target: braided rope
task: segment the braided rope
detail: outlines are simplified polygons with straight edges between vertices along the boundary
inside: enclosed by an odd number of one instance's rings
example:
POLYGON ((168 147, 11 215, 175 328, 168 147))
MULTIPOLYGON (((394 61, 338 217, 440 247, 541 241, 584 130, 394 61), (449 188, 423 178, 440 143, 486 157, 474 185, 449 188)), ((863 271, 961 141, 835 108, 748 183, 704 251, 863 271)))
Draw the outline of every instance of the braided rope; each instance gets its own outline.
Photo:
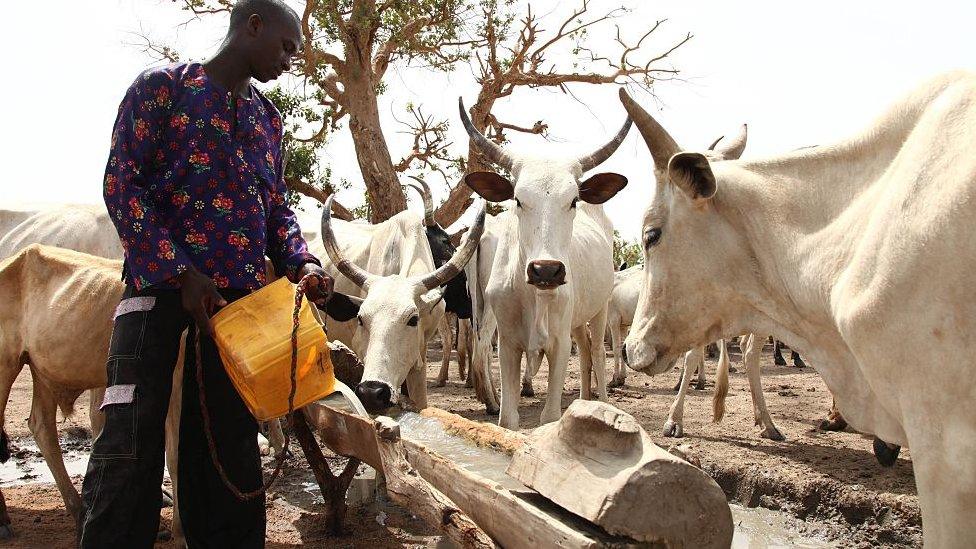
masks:
MULTIPOLYGON (((211 459, 223 483, 234 495, 239 501, 248 501, 264 494, 276 480, 280 474, 287 453, 290 437, 289 432, 285 433, 284 447, 277 457, 275 467, 270 477, 264 482, 260 488, 247 492, 242 492, 229 478, 219 458, 211 428, 210 415, 207 406, 203 380, 203 372, 200 339, 200 331, 197 327, 195 334, 196 377, 200 405, 208 447, 211 459)), ((302 301, 304 297, 309 279, 316 275, 308 274, 301 279, 296 287, 294 308, 292 318, 290 378, 290 390, 288 400, 288 417, 294 410, 294 399, 297 389, 296 375, 297 371, 299 317, 302 301)))

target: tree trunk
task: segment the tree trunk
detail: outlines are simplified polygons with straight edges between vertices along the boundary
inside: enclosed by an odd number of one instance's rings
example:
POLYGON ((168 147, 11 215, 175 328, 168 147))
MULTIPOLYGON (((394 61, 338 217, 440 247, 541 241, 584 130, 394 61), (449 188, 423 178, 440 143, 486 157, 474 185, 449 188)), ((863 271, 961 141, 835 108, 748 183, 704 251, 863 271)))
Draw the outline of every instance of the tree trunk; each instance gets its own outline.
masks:
MULTIPOLYGON (((472 203, 472 189, 460 180, 451 192, 448 198, 437 210, 435 214, 435 220, 443 227, 448 227, 456 222, 472 203)), ((497 96, 495 91, 482 88, 477 100, 468 111, 474 127, 483 133, 488 124, 488 118, 497 96)), ((469 143, 465 174, 481 171, 492 171, 498 169, 487 162, 477 150, 469 143)))
POLYGON ((368 58, 359 60, 358 53, 349 48, 346 53, 346 77, 343 81, 349 115, 349 128, 352 134, 357 158, 371 205, 371 223, 379 223, 406 209, 406 199, 394 168, 391 156, 380 123, 376 93, 368 58))

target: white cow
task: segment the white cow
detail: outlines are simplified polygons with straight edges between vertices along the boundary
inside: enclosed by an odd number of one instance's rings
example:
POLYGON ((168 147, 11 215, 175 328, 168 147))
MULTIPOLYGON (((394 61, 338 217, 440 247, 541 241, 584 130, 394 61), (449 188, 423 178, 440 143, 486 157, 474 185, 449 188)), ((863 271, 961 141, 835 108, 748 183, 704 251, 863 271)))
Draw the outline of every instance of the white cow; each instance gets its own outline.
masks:
POLYGON ((614 360, 614 374, 608 385, 612 387, 623 386, 626 380, 626 369, 621 357, 622 337, 630 327, 637 304, 641 282, 642 266, 636 265, 614 273, 614 280, 608 307, 607 321, 611 339, 611 348, 614 360))
POLYGON ((379 225, 366 225, 330 220, 332 196, 322 210, 322 245, 332 263, 325 268, 336 275, 336 291, 351 294, 362 292, 363 300, 351 303, 353 311, 348 322, 328 322, 330 337, 346 343, 362 360, 365 371, 355 392, 369 411, 379 411, 398 403, 401 384, 405 382, 412 405, 418 409, 426 407, 426 343, 433 334, 444 314, 441 286, 460 273, 473 254, 484 226, 484 209, 480 211, 466 241, 448 262, 436 270, 421 218, 410 212, 401 212, 379 225))
MULTIPOLYGON (((122 261, 100 258, 64 249, 33 245, 0 263, 0 286, 7 297, 0 304, 0 429, 2 429, 5 409, 12 385, 25 364, 30 367, 33 381, 32 404, 28 425, 58 487, 68 511, 77 523, 80 519, 81 501, 65 469, 57 435, 56 410, 59 406, 65 416, 70 415, 76 398, 85 390, 104 387, 106 382, 106 360, 113 321, 112 316, 124 288, 119 276, 122 261), (85 329, 65 329, 83 325, 85 329)), ((6 432, 0 430, 0 457, 9 458, 6 432)), ((11 534, 9 522, 2 524, 5 512, 0 508, 0 539, 11 534)))
POLYGON ((123 259, 123 250, 115 228, 104 206, 86 205, 63 205, 41 210, 26 218, 0 238, 0 258, 8 257, 31 244, 38 243, 70 249, 102 257, 123 259))
MULTIPOLYGON (((768 411, 761 385, 760 374, 760 357, 765 338, 760 338, 754 334, 749 334, 739 339, 743 354, 743 361, 746 371, 753 403, 755 425, 764 427, 759 436, 773 440, 781 441, 786 439, 774 424, 768 411)), ((685 353, 683 374, 679 384, 678 394, 669 411, 669 415, 662 430, 663 437, 683 437, 683 418, 684 400, 692 375, 696 367, 700 373, 699 380, 703 379, 701 374, 704 370, 704 347, 697 347, 685 353)), ((728 392, 730 363, 727 343, 723 338, 716 342, 720 352, 716 378, 716 385, 713 400, 713 421, 718 422, 725 416, 725 400, 728 392)))
POLYGON ((635 321, 625 344, 631 367, 652 374, 664 372, 682 351, 711 340, 747 331, 773 334, 808 358, 819 371, 851 427, 911 449, 924 526, 924 540, 929 547, 970 547, 970 528, 976 506, 976 381, 970 374, 976 343, 976 291, 970 277, 976 269, 976 229, 970 209, 976 198, 976 74, 954 73, 935 78, 899 102, 865 131, 846 141, 760 160, 713 162, 700 153, 682 151, 670 135, 624 92, 620 98, 638 126, 653 156, 658 184, 643 220, 646 272, 635 321))
POLYGON ((590 397, 590 372, 595 369, 599 398, 606 398, 605 354, 603 348, 607 306, 613 279, 611 224, 601 205, 626 185, 626 177, 606 172, 581 181, 582 174, 598 166, 617 149, 631 126, 629 118, 613 140, 588 156, 568 159, 538 159, 513 154, 490 141, 475 129, 459 100, 460 115, 474 147, 489 159, 515 176, 514 184, 496 172, 477 172, 466 175, 465 183, 489 201, 514 200, 515 207, 499 216, 504 222, 488 280, 482 282, 487 305, 497 321, 502 388, 499 425, 517 430, 519 423, 518 403, 521 356, 527 355, 529 369, 544 353, 549 365, 549 390, 541 418, 543 424, 557 419, 561 412, 561 397, 570 351, 571 331, 581 351, 581 396, 590 397))

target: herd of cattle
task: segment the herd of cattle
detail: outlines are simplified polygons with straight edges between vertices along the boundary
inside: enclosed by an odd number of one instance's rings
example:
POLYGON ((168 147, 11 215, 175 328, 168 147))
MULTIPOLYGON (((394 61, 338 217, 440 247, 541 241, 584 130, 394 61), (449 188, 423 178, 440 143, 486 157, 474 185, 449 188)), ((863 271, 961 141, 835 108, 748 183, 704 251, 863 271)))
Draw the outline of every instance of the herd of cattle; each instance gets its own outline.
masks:
MULTIPOLYGON (((624 384, 628 368, 653 376, 666 372, 684 355, 685 369, 663 433, 681 437, 683 397, 697 367, 701 384, 706 344, 718 342, 715 418, 722 416, 730 366, 724 338, 738 336, 762 437, 783 440, 766 409, 760 384, 759 355, 767 333, 781 339, 819 371, 851 427, 884 439, 881 448, 911 447, 927 546, 952 547, 968 544, 967 528, 976 503, 976 383, 966 371, 976 343, 976 290, 966 279, 976 266, 976 229, 967 210, 974 204, 976 185, 976 76, 955 72, 930 81, 886 111, 870 128, 850 139, 758 160, 740 160, 747 132, 697 153, 683 150, 667 131, 623 90, 619 93, 626 119, 616 136, 595 151, 579 158, 540 158, 502 147, 476 131, 460 103, 460 117, 475 148, 501 171, 468 173, 464 182, 486 201, 507 203, 506 211, 486 218, 483 207, 459 247, 433 220, 429 189, 419 188, 426 215, 403 212, 378 225, 332 220, 326 203, 319 238, 309 238, 310 248, 336 278, 336 295, 325 313, 329 336, 352 347, 365 365, 356 393, 371 412, 395 405, 426 407, 426 345, 438 330, 448 349, 456 334, 461 374, 502 427, 519 428, 519 396, 533 393, 532 378, 546 358, 549 388, 540 421, 556 421, 572 343, 580 355, 581 398, 607 398, 607 388, 624 384), (615 272, 612 257, 612 224, 602 205, 628 184, 623 174, 591 173, 618 148, 634 124, 649 149, 656 185, 642 222, 644 265, 615 272), (499 402, 489 369, 496 339, 501 386, 499 402), (608 326, 615 364, 607 381, 603 340, 608 326)), ((0 289, 0 420, 14 380, 26 363, 34 379, 29 426, 71 513, 77 519, 81 504, 62 463, 55 422, 56 407, 67 414, 81 391, 92 390, 92 427, 100 431, 96 406, 106 382, 104 366, 115 309, 124 286, 120 280, 122 249, 108 216, 100 207, 62 207, 0 211, 0 289)), ((175 383, 169 423, 179 408, 179 385, 175 383)), ((1 432, 0 459, 9 457, 6 432, 1 432)), ((448 352, 436 385, 447 381, 448 352)), ((168 431, 169 451, 176 447, 175 430, 168 431)))

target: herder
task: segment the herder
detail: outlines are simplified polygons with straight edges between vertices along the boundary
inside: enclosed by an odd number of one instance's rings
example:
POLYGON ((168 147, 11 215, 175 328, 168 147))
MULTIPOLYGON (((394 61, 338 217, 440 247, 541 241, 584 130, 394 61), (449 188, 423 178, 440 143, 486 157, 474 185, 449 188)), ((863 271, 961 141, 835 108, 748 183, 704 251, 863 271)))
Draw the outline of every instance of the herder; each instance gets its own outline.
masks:
MULTIPOLYGON (((117 310, 107 366, 108 385, 102 407, 106 417, 104 429, 94 443, 83 487, 82 548, 152 547, 158 529, 164 452, 164 427, 181 333, 189 327, 188 342, 200 331, 204 382, 215 445, 229 479, 245 492, 263 484, 257 440, 258 425, 226 377, 213 341, 209 317, 216 309, 265 285, 265 255, 270 257, 277 273, 296 281, 307 273, 319 276, 307 296, 323 305, 334 284, 307 247, 293 213, 286 204, 281 158, 282 118, 272 103, 251 84, 251 78, 267 83, 287 71, 303 46, 299 16, 279 0, 240 0, 233 6, 227 35, 217 54, 204 63, 180 63, 147 70, 136 79, 123 98, 116 121, 104 183, 104 200, 124 246, 126 291, 117 310)), ((186 345, 179 455, 179 509, 189 547, 264 547, 265 537, 265 505, 263 496, 242 503, 223 484, 210 459, 199 406, 194 345, 186 345)))

